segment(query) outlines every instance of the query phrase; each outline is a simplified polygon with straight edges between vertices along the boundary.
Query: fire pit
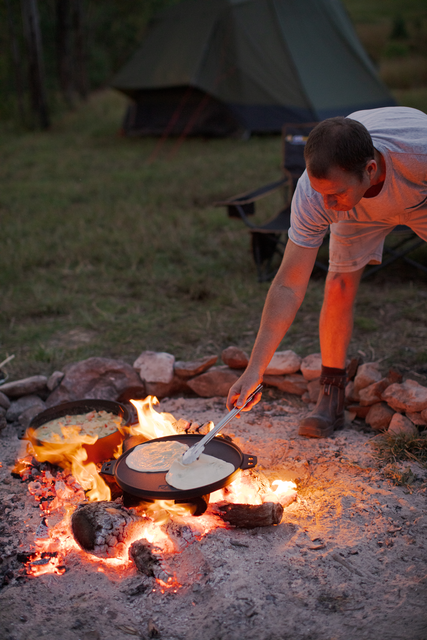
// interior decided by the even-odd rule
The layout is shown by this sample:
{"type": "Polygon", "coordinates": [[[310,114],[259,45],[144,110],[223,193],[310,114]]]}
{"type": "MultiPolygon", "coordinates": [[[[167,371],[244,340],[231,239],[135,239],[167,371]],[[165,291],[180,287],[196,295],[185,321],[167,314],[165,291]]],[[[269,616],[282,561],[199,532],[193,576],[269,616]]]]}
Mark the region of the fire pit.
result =
{"type": "MultiPolygon", "coordinates": [[[[158,637],[168,640],[216,640],[221,637],[282,638],[283,631],[296,640],[306,640],[309,636],[364,639],[375,631],[379,637],[387,637],[391,624],[396,635],[413,640],[422,639],[425,626],[425,494],[421,482],[409,487],[392,485],[372,459],[369,434],[347,427],[325,442],[306,440],[296,436],[298,422],[304,411],[295,400],[268,396],[226,432],[241,449],[258,454],[257,469],[244,471],[231,485],[211,495],[206,513],[196,518],[186,515],[187,510],[168,501],[124,509],[120,498],[87,502],[83,489],[68,470],[19,455],[26,469],[23,482],[10,474],[19,443],[11,426],[0,436],[0,505],[2,522],[0,575],[4,586],[0,594],[0,624],[5,640],[42,636],[53,639],[158,637]],[[80,549],[71,531],[72,513],[97,506],[135,515],[138,521],[136,538],[127,539],[122,557],[98,556],[80,549]],[[298,479],[298,499],[286,508],[280,525],[243,529],[229,525],[216,511],[237,510],[243,504],[253,527],[256,510],[270,509],[268,492],[274,479],[298,479]]],[[[216,422],[224,413],[223,399],[171,398],[162,402],[161,411],[202,424],[211,419],[216,422]]],[[[111,541],[105,527],[98,542],[108,550],[111,541]]],[[[423,473],[411,463],[414,474],[423,473]]]]}
{"type": "MultiPolygon", "coordinates": [[[[115,451],[117,458],[100,465],[88,460],[83,435],[81,446],[69,448],[37,440],[31,429],[28,455],[18,461],[14,471],[29,482],[28,489],[38,502],[44,515],[36,534],[37,552],[28,553],[26,564],[28,574],[33,576],[48,573],[62,574],[67,551],[80,547],[98,561],[110,561],[126,566],[133,560],[141,570],[141,545],[146,547],[143,556],[171,555],[177,551],[164,529],[168,523],[188,527],[194,539],[201,539],[211,528],[224,527],[229,523],[247,528],[278,524],[284,512],[280,500],[289,502],[297,496],[292,482],[274,489],[254,471],[256,457],[244,454],[229,438],[215,437],[207,446],[207,453],[232,463],[234,471],[222,480],[196,489],[183,491],[166,484],[165,473],[143,473],[132,470],[126,464],[126,458],[140,442],[176,441],[191,445],[200,440],[203,435],[185,433],[192,423],[155,411],[156,399],[149,397],[142,401],[132,401],[138,412],[139,424],[120,426],[121,441],[115,451]],[[194,515],[198,516],[198,523],[188,521],[194,515]],[[131,545],[139,540],[138,553],[131,545]],[[111,489],[116,500],[111,502],[111,489]],[[213,504],[208,509],[210,495],[213,504]],[[104,482],[103,477],[109,480],[109,486],[104,482]]],[[[36,427],[48,420],[71,413],[75,415],[85,409],[112,409],[113,403],[86,401],[58,406],[33,419],[32,427],[36,427]]],[[[172,574],[162,581],[163,588],[176,583],[172,574]]],[[[129,422],[128,412],[117,406],[115,412],[129,422]]],[[[96,459],[98,452],[107,450],[104,445],[91,456],[96,459]]]]}

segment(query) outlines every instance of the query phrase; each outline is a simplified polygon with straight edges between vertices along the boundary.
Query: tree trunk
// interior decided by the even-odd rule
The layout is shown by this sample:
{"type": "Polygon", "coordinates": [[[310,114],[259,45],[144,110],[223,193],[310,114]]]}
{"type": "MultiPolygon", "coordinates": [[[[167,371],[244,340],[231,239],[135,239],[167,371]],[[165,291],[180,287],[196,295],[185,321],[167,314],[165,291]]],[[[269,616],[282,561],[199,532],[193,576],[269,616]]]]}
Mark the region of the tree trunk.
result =
{"type": "Polygon", "coordinates": [[[69,107],[73,108],[73,71],[71,45],[71,13],[70,0],[56,0],[56,42],[58,79],[60,88],[65,101],[69,107]]]}
{"type": "Polygon", "coordinates": [[[87,75],[84,26],[84,22],[82,0],[72,0],[72,18],[74,34],[75,69],[75,85],[79,94],[82,99],[87,99],[89,88],[87,75]]]}
{"type": "Polygon", "coordinates": [[[22,124],[25,124],[24,92],[23,86],[21,61],[17,37],[16,36],[15,26],[10,0],[6,0],[6,5],[8,22],[10,43],[11,43],[12,59],[14,70],[14,75],[17,98],[18,109],[20,118],[22,124]]]}
{"type": "Polygon", "coordinates": [[[50,122],[47,102],[42,47],[42,43],[37,0],[21,0],[24,32],[27,48],[28,60],[29,80],[32,109],[36,120],[42,129],[46,129],[50,127],[50,122]]]}

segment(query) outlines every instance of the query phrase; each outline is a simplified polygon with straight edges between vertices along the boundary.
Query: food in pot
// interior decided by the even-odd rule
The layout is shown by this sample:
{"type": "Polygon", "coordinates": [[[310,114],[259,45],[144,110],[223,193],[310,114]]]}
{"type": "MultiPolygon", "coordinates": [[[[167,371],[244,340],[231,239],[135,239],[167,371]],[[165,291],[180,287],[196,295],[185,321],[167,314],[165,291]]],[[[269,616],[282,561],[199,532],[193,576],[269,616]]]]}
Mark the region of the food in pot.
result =
{"type": "Polygon", "coordinates": [[[198,459],[186,466],[182,463],[180,458],[176,458],[172,463],[168,472],[165,477],[168,484],[177,489],[184,490],[194,489],[212,484],[223,479],[232,474],[235,470],[234,465],[221,459],[202,453],[198,459]]]}
{"type": "Polygon", "coordinates": [[[36,429],[33,435],[40,441],[59,444],[67,442],[72,442],[84,436],[100,438],[114,433],[122,423],[121,417],[112,413],[104,411],[93,411],[83,414],[62,416],[46,423],[36,429]]]}
{"type": "Polygon", "coordinates": [[[126,463],[128,467],[136,471],[143,472],[157,472],[168,471],[172,463],[177,457],[181,457],[184,452],[188,449],[188,446],[176,441],[148,442],[135,447],[126,458],[126,463]]]}

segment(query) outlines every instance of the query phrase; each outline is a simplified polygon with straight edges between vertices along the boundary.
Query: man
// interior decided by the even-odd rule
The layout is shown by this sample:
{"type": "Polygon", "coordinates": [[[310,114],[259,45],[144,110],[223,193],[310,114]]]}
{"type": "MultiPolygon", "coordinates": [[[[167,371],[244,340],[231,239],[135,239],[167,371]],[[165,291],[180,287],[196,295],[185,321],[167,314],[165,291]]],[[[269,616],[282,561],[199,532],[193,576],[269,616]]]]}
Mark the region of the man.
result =
{"type": "MultiPolygon", "coordinates": [[[[262,379],[265,370],[278,346],[292,323],[305,294],[318,249],[330,224],[329,267],[319,325],[322,360],[321,389],[315,409],[300,423],[299,434],[308,437],[327,437],[344,425],[345,360],[353,326],[353,305],[365,264],[380,264],[385,236],[398,224],[407,225],[427,242],[427,115],[417,110],[404,107],[389,107],[352,113],[348,118],[332,118],[317,125],[310,134],[305,149],[306,170],[299,181],[292,202],[289,238],[280,268],[270,288],[263,311],[260,327],[247,369],[230,390],[227,403],[229,408],[241,405],[262,379]]],[[[248,410],[261,398],[261,394],[244,410],[248,410]]]]}

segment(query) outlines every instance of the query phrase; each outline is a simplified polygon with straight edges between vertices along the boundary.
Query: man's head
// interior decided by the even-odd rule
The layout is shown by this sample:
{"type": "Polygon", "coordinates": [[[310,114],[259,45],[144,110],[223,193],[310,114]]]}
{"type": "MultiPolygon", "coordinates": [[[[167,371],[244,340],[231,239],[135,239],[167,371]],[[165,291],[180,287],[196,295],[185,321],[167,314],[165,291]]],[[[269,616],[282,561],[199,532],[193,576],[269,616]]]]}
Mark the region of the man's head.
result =
{"type": "Polygon", "coordinates": [[[372,186],[377,184],[382,175],[382,170],[378,163],[381,155],[375,151],[370,134],[364,126],[357,121],[342,117],[337,117],[323,121],[313,129],[308,138],[304,153],[308,174],[312,188],[321,194],[326,208],[342,211],[350,210],[361,200],[372,186]]]}
{"type": "Polygon", "coordinates": [[[307,167],[314,178],[323,179],[328,177],[329,169],[337,167],[347,172],[355,174],[361,181],[367,163],[374,158],[374,147],[369,131],[359,122],[345,117],[334,117],[326,120],[318,124],[312,131],[309,136],[304,150],[304,154],[307,167]]]}

